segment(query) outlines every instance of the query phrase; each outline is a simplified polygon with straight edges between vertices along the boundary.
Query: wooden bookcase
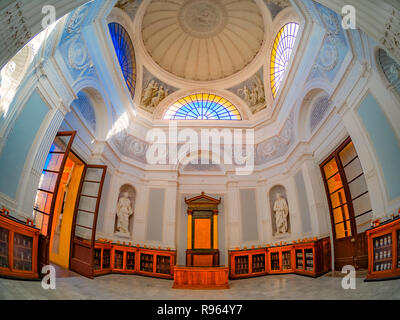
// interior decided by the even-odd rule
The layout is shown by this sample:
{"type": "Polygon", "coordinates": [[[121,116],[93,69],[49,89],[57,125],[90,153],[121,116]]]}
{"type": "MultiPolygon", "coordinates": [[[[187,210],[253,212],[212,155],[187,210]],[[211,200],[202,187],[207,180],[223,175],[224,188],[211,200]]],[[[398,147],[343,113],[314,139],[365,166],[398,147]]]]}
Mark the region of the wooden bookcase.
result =
{"type": "Polygon", "coordinates": [[[95,277],[97,275],[107,274],[111,272],[111,254],[112,246],[110,243],[102,242],[96,242],[95,244],[93,269],[95,277]]]}
{"type": "Polygon", "coordinates": [[[175,266],[176,260],[176,251],[149,249],[120,244],[96,241],[94,259],[94,275],[96,276],[111,273],[138,274],[143,275],[171,279],[173,278],[173,266],[175,266]]]}
{"type": "Polygon", "coordinates": [[[292,246],[283,246],[281,247],[275,247],[267,249],[268,261],[268,271],[270,274],[279,273],[279,274],[286,273],[292,273],[294,270],[294,263],[293,259],[294,255],[292,246]]]}
{"type": "Polygon", "coordinates": [[[376,227],[368,230],[366,232],[368,244],[368,273],[365,281],[372,280],[380,280],[400,277],[400,216],[395,219],[387,221],[376,227]]]}
{"type": "Polygon", "coordinates": [[[139,274],[152,276],[157,277],[173,279],[173,266],[175,265],[176,253],[171,251],[158,250],[148,249],[144,249],[140,248],[138,252],[138,266],[137,273],[139,274]]]}
{"type": "Polygon", "coordinates": [[[38,255],[38,243],[40,230],[27,223],[25,223],[8,215],[8,211],[3,209],[0,213],[0,275],[17,278],[30,279],[39,279],[38,268],[38,263],[37,259],[38,255]]]}
{"type": "Polygon", "coordinates": [[[229,251],[229,256],[230,278],[234,279],[239,278],[243,278],[264,275],[267,273],[267,259],[266,254],[267,254],[265,249],[255,249],[253,250],[229,251]]]}
{"type": "Polygon", "coordinates": [[[239,250],[229,251],[229,258],[230,278],[232,279],[252,277],[260,275],[273,274],[295,273],[308,276],[317,277],[329,271],[331,263],[330,258],[330,242],[329,238],[326,238],[305,243],[303,243],[258,249],[248,250],[239,250]],[[256,260],[258,256],[261,260],[256,260]],[[256,266],[260,266],[259,270],[256,266]]]}

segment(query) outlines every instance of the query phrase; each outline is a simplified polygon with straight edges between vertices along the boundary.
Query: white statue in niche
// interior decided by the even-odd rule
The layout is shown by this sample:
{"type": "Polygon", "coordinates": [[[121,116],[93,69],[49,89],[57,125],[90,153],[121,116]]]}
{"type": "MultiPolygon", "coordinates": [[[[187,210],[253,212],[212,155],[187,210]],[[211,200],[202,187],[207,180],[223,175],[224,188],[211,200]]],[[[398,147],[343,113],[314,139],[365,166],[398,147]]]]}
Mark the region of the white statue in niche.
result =
{"type": "Polygon", "coordinates": [[[287,220],[289,209],[288,210],[288,205],[286,201],[281,195],[282,194],[278,193],[276,195],[276,199],[274,203],[273,210],[275,212],[275,216],[276,228],[277,229],[276,234],[283,234],[288,232],[288,224],[287,220]]]}
{"type": "Polygon", "coordinates": [[[131,201],[129,197],[129,193],[127,192],[123,192],[119,200],[118,199],[117,210],[117,231],[123,234],[129,234],[129,218],[133,213],[133,211],[131,201]]]}

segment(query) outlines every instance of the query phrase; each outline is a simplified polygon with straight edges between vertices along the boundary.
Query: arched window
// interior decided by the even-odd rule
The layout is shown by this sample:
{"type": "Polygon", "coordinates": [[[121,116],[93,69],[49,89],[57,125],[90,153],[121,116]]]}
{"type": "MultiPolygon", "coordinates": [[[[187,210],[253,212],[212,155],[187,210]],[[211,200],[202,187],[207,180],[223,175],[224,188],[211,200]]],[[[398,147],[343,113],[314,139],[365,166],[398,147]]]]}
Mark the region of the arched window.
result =
{"type": "Polygon", "coordinates": [[[133,45],[128,33],[120,24],[116,23],[110,23],[108,26],[118,60],[124,77],[132,98],[134,97],[135,88],[136,84],[136,70],[135,55],[133,45]]]}
{"type": "Polygon", "coordinates": [[[289,62],[290,57],[295,41],[299,26],[297,23],[292,22],[285,25],[281,28],[276,37],[273,46],[271,57],[270,70],[270,74],[271,86],[273,97],[275,97],[279,88],[285,71],[289,62]]]}
{"type": "Polygon", "coordinates": [[[235,106],[230,102],[228,100],[213,94],[201,93],[187,96],[176,101],[167,111],[164,116],[164,119],[175,120],[241,120],[241,115],[235,106]]]}

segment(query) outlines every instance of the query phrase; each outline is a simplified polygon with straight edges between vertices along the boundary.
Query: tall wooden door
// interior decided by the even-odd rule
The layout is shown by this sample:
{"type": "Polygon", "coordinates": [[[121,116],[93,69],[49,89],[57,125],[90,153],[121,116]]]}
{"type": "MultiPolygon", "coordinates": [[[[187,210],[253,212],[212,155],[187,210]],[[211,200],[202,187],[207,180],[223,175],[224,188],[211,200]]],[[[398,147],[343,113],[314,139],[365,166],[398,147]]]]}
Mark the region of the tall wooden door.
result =
{"type": "Polygon", "coordinates": [[[70,269],[86,277],[93,278],[93,261],[95,237],[98,212],[100,203],[102,190],[107,167],[99,165],[85,165],[84,171],[78,193],[78,198],[76,203],[72,228],[70,260],[70,269]]]}
{"type": "Polygon", "coordinates": [[[33,211],[35,225],[40,228],[39,247],[39,256],[38,260],[39,268],[39,273],[43,266],[49,264],[49,253],[51,229],[53,220],[53,214],[62,173],[76,133],[76,131],[71,131],[67,132],[58,132],[50,148],[41,177],[38,188],[33,211]]]}
{"type": "Polygon", "coordinates": [[[340,271],[344,265],[353,265],[356,269],[363,268],[367,268],[368,262],[367,243],[365,234],[365,230],[369,227],[372,216],[372,211],[367,186],[361,165],[354,145],[349,136],[321,165],[321,170],[324,181],[330,212],[332,228],[332,232],[334,240],[335,270],[340,271]]]}

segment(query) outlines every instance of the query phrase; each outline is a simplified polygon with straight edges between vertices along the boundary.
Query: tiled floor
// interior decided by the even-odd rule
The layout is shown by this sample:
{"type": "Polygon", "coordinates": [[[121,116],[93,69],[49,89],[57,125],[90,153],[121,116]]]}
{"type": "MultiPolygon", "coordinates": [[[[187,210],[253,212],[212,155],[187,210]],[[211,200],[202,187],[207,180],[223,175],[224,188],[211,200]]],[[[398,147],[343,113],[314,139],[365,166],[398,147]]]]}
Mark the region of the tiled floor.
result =
{"type": "Polygon", "coordinates": [[[115,274],[98,277],[93,280],[87,279],[72,272],[59,270],[57,273],[56,290],[43,290],[40,281],[22,281],[7,279],[0,279],[0,299],[143,299],[181,300],[190,299],[208,300],[219,299],[230,299],[234,300],[245,299],[358,299],[400,299],[400,279],[396,280],[373,282],[364,282],[365,274],[358,274],[356,281],[356,290],[345,290],[341,288],[342,275],[338,273],[334,275],[328,274],[315,279],[292,274],[284,275],[276,275],[230,281],[230,289],[224,290],[192,290],[172,289],[173,280],[166,280],[133,275],[123,275],[115,274]]]}

